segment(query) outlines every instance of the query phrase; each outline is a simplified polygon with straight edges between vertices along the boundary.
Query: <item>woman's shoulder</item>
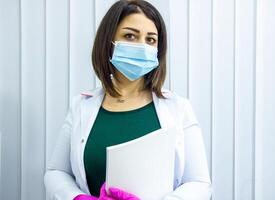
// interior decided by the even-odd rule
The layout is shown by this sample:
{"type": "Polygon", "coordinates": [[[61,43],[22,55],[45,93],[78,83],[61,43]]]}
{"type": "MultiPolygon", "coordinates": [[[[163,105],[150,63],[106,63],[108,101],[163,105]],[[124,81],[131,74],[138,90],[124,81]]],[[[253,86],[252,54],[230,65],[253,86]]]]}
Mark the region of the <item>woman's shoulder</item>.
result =
{"type": "Polygon", "coordinates": [[[90,98],[98,96],[104,94],[104,91],[102,87],[97,87],[95,88],[90,90],[86,90],[82,91],[79,95],[80,96],[83,98],[90,98]]]}
{"type": "Polygon", "coordinates": [[[79,106],[81,103],[82,102],[89,99],[98,97],[99,96],[103,94],[104,94],[103,88],[99,87],[97,87],[97,88],[89,90],[85,90],[76,95],[74,95],[71,99],[71,107],[75,108],[79,106]]]}
{"type": "Polygon", "coordinates": [[[198,123],[197,118],[190,100],[187,98],[181,95],[177,92],[169,89],[162,89],[163,94],[167,99],[164,100],[168,105],[169,106],[180,113],[183,119],[184,123],[183,123],[185,127],[187,127],[193,124],[197,124],[198,123]]]}
{"type": "Polygon", "coordinates": [[[163,95],[168,99],[165,100],[175,102],[182,106],[189,104],[190,104],[190,103],[189,99],[181,95],[177,92],[173,90],[165,88],[161,88],[163,89],[161,90],[163,95]]]}

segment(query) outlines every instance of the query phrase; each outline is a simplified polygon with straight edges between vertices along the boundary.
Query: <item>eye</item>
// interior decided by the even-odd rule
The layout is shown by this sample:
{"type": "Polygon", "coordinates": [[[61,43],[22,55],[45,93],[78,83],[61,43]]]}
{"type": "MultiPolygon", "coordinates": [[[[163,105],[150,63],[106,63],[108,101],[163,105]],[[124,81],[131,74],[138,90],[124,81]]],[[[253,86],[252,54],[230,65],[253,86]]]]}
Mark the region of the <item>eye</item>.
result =
{"type": "Polygon", "coordinates": [[[156,43],[156,39],[152,37],[147,37],[146,40],[148,44],[155,44],[156,43]]]}
{"type": "Polygon", "coordinates": [[[133,34],[129,33],[125,34],[124,37],[128,40],[133,40],[137,37],[133,34]]]}

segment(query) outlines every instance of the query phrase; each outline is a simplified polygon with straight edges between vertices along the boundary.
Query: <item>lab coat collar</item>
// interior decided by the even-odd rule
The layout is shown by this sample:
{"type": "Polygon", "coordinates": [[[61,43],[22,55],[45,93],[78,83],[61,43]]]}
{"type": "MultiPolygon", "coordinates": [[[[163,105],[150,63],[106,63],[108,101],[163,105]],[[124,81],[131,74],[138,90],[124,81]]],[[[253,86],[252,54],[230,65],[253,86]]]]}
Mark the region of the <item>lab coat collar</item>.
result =
{"type": "Polygon", "coordinates": [[[87,91],[81,94],[86,97],[84,101],[82,101],[81,106],[80,113],[81,111],[81,133],[83,137],[83,138],[87,138],[94,122],[97,115],[99,109],[102,103],[104,96],[104,92],[103,88],[98,88],[93,91],[87,91]]]}

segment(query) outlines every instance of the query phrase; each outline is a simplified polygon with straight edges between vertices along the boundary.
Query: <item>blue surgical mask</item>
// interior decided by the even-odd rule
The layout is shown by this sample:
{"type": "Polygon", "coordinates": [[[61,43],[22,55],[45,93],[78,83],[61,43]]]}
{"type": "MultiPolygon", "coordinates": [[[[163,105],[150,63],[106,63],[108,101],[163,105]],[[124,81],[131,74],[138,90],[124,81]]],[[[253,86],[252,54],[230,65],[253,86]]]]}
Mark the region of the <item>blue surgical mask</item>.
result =
{"type": "Polygon", "coordinates": [[[130,80],[133,81],[139,78],[153,70],[154,68],[158,67],[159,63],[157,56],[158,51],[156,47],[151,46],[147,44],[127,42],[121,41],[116,41],[114,44],[114,49],[112,58],[110,61],[114,66],[117,70],[118,70],[126,77],[130,80]]]}

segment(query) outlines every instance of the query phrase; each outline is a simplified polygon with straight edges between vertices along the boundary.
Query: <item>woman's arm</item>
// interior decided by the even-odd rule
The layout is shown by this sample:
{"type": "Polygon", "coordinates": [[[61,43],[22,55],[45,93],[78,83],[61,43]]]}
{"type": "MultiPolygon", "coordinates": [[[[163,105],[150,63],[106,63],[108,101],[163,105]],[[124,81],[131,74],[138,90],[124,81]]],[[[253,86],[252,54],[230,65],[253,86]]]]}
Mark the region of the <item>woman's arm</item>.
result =
{"type": "Polygon", "coordinates": [[[181,178],[179,186],[171,193],[164,197],[164,200],[210,200],[212,192],[211,181],[210,179],[208,166],[204,143],[201,129],[189,100],[178,96],[179,107],[181,119],[183,127],[182,148],[180,153],[184,160],[184,172],[181,178]]]}
{"type": "Polygon", "coordinates": [[[210,200],[212,192],[211,182],[210,180],[207,162],[206,156],[201,129],[198,125],[194,125],[184,130],[184,150],[185,162],[184,173],[182,179],[182,184],[178,187],[171,193],[165,196],[164,200],[210,200]]]}
{"type": "MultiPolygon", "coordinates": [[[[48,195],[51,200],[72,200],[76,196],[85,193],[80,190],[75,181],[71,167],[70,158],[70,144],[71,134],[73,119],[73,110],[72,112],[74,106],[71,106],[64,123],[59,134],[52,156],[48,165],[47,164],[46,172],[44,178],[44,182],[46,189],[48,195]]],[[[76,98],[72,101],[72,102],[76,102],[76,98]]]]}

